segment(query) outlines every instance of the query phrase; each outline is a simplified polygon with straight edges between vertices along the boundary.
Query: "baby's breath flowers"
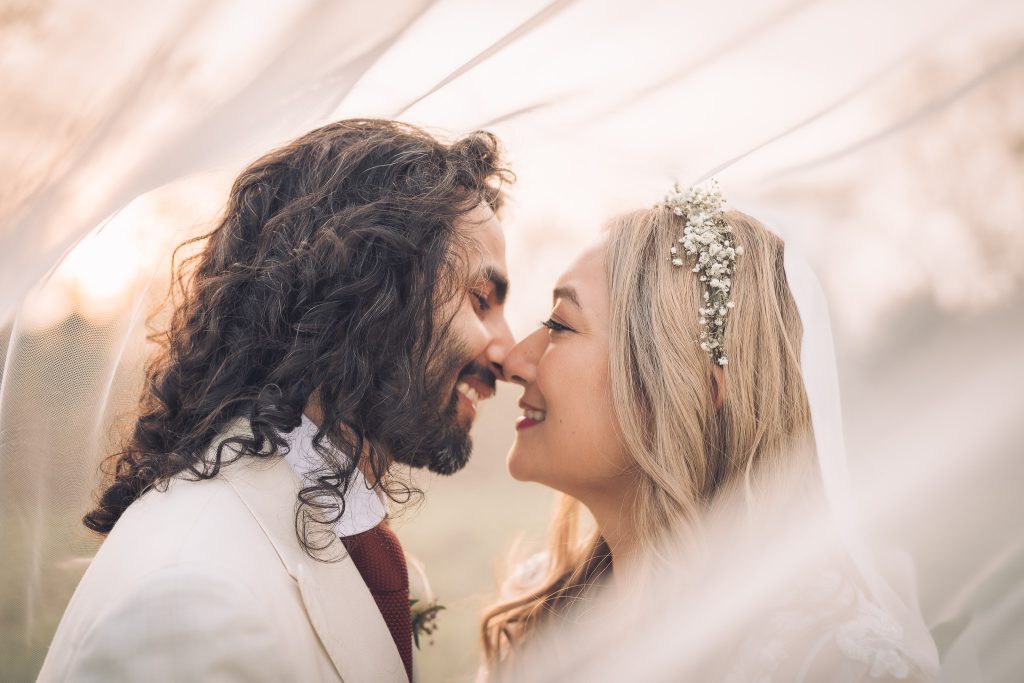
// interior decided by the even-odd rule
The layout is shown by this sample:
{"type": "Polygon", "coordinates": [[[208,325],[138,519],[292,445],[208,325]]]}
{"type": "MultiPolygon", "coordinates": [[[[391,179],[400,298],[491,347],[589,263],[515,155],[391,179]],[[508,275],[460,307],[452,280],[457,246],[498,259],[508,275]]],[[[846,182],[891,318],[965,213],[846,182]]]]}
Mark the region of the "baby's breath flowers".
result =
{"type": "Polygon", "coordinates": [[[743,247],[733,243],[730,227],[724,217],[723,200],[717,181],[711,180],[707,185],[681,190],[677,182],[673,192],[666,195],[664,206],[686,221],[683,234],[670,249],[670,260],[675,267],[685,266],[679,247],[689,256],[695,257],[695,264],[691,269],[705,285],[704,301],[700,310],[700,347],[721,366],[729,364],[724,347],[725,324],[728,313],[736,305],[730,298],[730,294],[736,257],[743,254],[743,247]]]}

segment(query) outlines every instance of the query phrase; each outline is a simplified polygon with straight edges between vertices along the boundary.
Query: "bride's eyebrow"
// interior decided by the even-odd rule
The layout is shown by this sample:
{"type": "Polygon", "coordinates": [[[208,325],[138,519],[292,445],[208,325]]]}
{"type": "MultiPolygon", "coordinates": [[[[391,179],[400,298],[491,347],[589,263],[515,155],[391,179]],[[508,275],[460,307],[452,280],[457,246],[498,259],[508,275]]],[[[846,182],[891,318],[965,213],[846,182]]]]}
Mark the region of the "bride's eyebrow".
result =
{"type": "Polygon", "coordinates": [[[557,301],[560,298],[566,299],[572,302],[578,308],[582,309],[579,297],[575,289],[570,286],[562,286],[553,290],[553,301],[557,301]]]}

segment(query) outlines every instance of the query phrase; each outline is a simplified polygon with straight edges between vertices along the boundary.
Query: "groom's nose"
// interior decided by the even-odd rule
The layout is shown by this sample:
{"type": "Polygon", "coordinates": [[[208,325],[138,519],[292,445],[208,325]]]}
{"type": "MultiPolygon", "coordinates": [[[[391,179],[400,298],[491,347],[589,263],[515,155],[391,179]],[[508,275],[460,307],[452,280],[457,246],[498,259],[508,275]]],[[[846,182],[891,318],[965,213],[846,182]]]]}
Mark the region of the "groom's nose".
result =
{"type": "Polygon", "coordinates": [[[485,357],[494,374],[500,379],[504,379],[504,365],[509,352],[516,344],[506,318],[502,315],[487,326],[491,338],[485,350],[485,357]]]}

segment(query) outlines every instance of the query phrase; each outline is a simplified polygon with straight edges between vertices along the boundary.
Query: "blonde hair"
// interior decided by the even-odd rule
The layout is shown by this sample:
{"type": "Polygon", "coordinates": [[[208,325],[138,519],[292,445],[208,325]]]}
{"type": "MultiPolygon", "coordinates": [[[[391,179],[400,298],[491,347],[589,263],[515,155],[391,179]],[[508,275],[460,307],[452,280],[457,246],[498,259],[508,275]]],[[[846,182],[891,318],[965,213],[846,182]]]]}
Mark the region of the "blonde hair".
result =
{"type": "MultiPolygon", "coordinates": [[[[818,481],[808,407],[799,362],[802,325],[784,274],[784,241],[751,217],[732,210],[725,216],[744,252],[737,262],[731,291],[735,306],[728,319],[724,342],[729,364],[725,370],[724,402],[718,410],[713,403],[713,360],[699,346],[698,310],[703,304],[703,285],[689,269],[673,267],[667,253],[683,229],[683,220],[662,206],[622,215],[608,225],[607,267],[610,306],[609,335],[611,393],[621,436],[638,476],[634,523],[637,547],[646,551],[648,561],[657,561],[659,543],[670,532],[697,555],[704,523],[725,500],[742,500],[751,518],[756,518],[777,481],[798,474],[812,496],[818,481]]],[[[578,501],[562,495],[548,538],[549,563],[543,577],[492,607],[483,618],[482,635],[486,663],[494,671],[553,613],[558,615],[611,568],[611,555],[598,529],[584,527],[578,501]]]]}

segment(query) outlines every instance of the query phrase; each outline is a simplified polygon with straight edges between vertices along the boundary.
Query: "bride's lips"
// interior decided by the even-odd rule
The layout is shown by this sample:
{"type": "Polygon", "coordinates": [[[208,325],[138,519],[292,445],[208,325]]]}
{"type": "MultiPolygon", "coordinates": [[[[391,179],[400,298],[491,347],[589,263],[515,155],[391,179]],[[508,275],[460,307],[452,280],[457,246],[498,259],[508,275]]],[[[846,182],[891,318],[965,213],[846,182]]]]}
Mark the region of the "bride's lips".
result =
{"type": "Polygon", "coordinates": [[[524,401],[520,401],[518,405],[525,413],[517,419],[515,427],[517,431],[528,429],[542,423],[546,418],[546,412],[529,404],[524,401]]]}

